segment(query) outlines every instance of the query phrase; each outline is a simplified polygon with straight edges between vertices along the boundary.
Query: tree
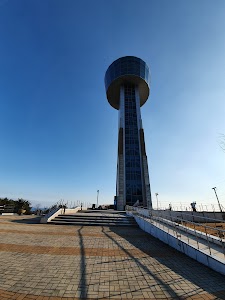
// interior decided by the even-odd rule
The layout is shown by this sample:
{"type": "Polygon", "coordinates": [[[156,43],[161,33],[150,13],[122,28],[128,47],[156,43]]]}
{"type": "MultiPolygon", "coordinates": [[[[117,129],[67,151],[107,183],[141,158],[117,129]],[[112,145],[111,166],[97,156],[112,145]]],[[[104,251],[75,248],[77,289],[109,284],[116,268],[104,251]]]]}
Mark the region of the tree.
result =
{"type": "Polygon", "coordinates": [[[24,210],[26,211],[25,214],[30,214],[31,210],[31,203],[27,200],[25,200],[21,198],[17,200],[9,199],[7,197],[5,198],[0,198],[0,206],[5,206],[7,208],[11,207],[15,213],[21,214],[22,212],[22,210],[24,210]]]}
{"type": "Polygon", "coordinates": [[[30,207],[31,203],[27,200],[25,200],[21,198],[19,198],[17,202],[18,213],[20,214],[22,210],[23,210],[27,211],[24,213],[29,214],[30,214],[31,209],[31,205],[30,207]]]}

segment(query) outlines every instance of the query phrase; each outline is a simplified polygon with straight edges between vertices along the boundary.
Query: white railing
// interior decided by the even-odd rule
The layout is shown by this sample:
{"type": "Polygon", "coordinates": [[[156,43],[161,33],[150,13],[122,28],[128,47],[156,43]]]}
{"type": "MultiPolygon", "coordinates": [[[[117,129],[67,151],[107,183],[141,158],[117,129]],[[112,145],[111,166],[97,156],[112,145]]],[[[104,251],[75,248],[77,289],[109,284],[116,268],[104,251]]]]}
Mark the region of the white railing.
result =
{"type": "Polygon", "coordinates": [[[193,239],[196,244],[199,250],[202,245],[204,239],[204,248],[206,244],[210,255],[216,252],[214,250],[218,251],[223,254],[225,259],[225,230],[222,228],[225,228],[225,222],[222,218],[220,219],[216,219],[202,216],[196,212],[189,213],[184,211],[185,212],[177,212],[166,210],[150,210],[142,208],[137,207],[133,207],[127,206],[126,210],[128,214],[130,213],[141,217],[147,219],[155,225],[161,228],[169,234],[173,234],[177,239],[183,238],[189,245],[193,243],[193,239]]]}

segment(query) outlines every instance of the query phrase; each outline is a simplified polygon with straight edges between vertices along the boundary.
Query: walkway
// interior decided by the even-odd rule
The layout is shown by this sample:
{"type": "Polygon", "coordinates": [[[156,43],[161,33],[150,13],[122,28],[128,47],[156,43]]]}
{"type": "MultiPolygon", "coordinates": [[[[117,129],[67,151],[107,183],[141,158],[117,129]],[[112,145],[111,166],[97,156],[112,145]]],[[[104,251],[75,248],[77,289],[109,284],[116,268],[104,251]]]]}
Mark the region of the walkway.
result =
{"type": "Polygon", "coordinates": [[[37,224],[35,218],[22,216],[18,217],[0,216],[0,300],[32,300],[64,300],[87,299],[200,299],[225,299],[225,277],[213,271],[180,253],[145,233],[138,228],[116,227],[104,227],[48,225],[37,224]]]}

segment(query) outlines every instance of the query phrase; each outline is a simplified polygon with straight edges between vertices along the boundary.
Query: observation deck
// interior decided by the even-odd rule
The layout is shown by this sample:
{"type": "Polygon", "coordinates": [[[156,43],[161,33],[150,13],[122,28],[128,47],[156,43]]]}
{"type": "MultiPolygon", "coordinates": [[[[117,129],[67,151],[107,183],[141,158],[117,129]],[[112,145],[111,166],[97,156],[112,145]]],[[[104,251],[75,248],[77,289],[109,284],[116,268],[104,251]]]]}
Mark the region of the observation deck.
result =
{"type": "Polygon", "coordinates": [[[141,107],[147,100],[149,96],[150,92],[150,73],[148,65],[141,59],[133,56],[125,56],[114,61],[108,68],[105,75],[105,86],[106,90],[107,98],[111,106],[116,109],[119,109],[120,93],[120,86],[127,83],[137,85],[139,90],[140,104],[141,107]]]}

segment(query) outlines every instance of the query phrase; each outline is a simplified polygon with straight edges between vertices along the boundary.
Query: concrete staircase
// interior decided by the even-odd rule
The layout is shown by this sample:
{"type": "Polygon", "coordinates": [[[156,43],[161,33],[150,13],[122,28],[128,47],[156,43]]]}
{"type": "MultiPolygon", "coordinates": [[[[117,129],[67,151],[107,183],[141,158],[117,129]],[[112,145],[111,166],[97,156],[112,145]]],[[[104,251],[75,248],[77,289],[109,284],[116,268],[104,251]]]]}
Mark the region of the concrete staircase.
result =
{"type": "Polygon", "coordinates": [[[98,211],[94,210],[94,211],[90,210],[90,211],[81,211],[75,214],[61,214],[56,217],[52,220],[51,219],[50,224],[61,225],[66,225],[99,226],[121,226],[138,227],[138,226],[134,218],[130,216],[127,216],[125,212],[112,211],[106,210],[108,211],[101,211],[103,210],[98,211]]]}

